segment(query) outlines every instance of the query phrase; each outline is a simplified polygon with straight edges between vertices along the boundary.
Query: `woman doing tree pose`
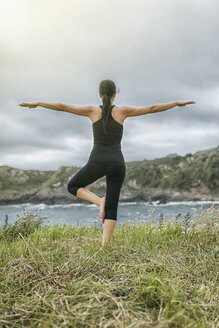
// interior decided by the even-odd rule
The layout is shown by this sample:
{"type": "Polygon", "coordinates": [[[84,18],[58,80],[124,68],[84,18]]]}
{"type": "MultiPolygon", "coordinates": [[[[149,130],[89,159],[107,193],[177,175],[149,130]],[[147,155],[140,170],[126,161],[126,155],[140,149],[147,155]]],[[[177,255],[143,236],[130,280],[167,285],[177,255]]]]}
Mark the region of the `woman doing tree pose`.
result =
{"type": "Polygon", "coordinates": [[[68,192],[77,197],[88,201],[98,206],[100,210],[100,216],[104,225],[103,230],[102,245],[108,244],[112,236],[116,223],[119,198],[120,192],[126,173],[126,168],[124,159],[121,148],[121,143],[123,132],[123,123],[126,118],[152,113],[164,111],[176,106],[183,106],[196,103],[193,101],[177,101],[161,104],[154,104],[146,106],[119,106],[113,104],[116,94],[116,84],[111,80],[102,80],[99,86],[99,95],[102,101],[102,105],[97,106],[87,105],[72,105],[60,103],[37,102],[31,103],[21,103],[20,106],[32,108],[39,106],[55,110],[68,112],[74,114],[88,117],[92,121],[93,135],[93,147],[86,164],[80,169],[76,173],[70,180],[67,185],[68,192]],[[100,198],[85,187],[104,176],[106,176],[106,196],[100,198]]]}

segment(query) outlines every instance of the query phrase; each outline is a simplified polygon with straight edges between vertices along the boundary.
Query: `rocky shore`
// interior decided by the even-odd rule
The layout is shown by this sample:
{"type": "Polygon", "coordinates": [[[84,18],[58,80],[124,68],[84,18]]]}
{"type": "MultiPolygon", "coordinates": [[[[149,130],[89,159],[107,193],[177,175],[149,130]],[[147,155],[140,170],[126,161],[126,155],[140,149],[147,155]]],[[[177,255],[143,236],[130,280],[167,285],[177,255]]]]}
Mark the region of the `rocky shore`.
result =
{"type": "MultiPolygon", "coordinates": [[[[176,153],[165,157],[152,160],[146,160],[126,163],[126,176],[120,194],[120,202],[153,202],[164,203],[178,201],[219,201],[219,147],[210,149],[179,157],[176,153]]],[[[24,170],[7,166],[0,166],[0,205],[28,203],[60,204],[81,203],[89,203],[68,193],[67,188],[67,183],[81,167],[72,167],[62,166],[56,171],[24,170]]],[[[103,177],[93,183],[87,188],[101,197],[105,195],[106,185],[105,177],[103,177]]]]}
{"type": "MultiPolygon", "coordinates": [[[[156,201],[160,204],[162,203],[184,201],[219,201],[219,195],[206,192],[199,193],[198,190],[193,190],[190,192],[180,192],[172,190],[157,190],[150,189],[146,190],[139,190],[131,191],[125,190],[121,191],[120,198],[119,202],[152,202],[156,201]]],[[[68,194],[65,187],[63,187],[58,189],[55,193],[48,189],[37,191],[22,193],[14,192],[10,195],[0,196],[0,205],[31,203],[37,204],[38,203],[44,203],[48,205],[59,204],[82,203],[89,203],[72,195],[68,194]]],[[[105,194],[101,194],[96,193],[100,196],[102,196],[105,194]]]]}

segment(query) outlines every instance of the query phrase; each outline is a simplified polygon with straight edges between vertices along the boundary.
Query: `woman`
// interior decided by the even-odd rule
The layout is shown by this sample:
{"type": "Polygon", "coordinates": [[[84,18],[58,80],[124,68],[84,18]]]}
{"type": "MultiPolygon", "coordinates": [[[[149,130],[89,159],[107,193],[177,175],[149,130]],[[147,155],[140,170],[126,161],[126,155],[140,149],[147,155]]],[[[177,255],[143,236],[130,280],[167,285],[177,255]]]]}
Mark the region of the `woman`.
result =
{"type": "Polygon", "coordinates": [[[123,106],[119,107],[113,104],[116,94],[116,84],[111,80],[103,80],[99,86],[99,95],[103,104],[99,106],[86,105],[84,106],[70,105],[59,103],[36,102],[32,103],[21,103],[20,106],[32,108],[39,106],[55,110],[68,112],[74,114],[88,117],[92,122],[94,141],[93,148],[87,162],[70,180],[67,185],[68,192],[77,197],[88,201],[97,205],[100,210],[100,216],[104,225],[103,230],[102,246],[109,243],[116,225],[118,204],[119,200],[120,191],[125,177],[126,169],[125,163],[121,148],[121,141],[123,133],[123,123],[126,118],[136,116],[164,111],[176,106],[184,106],[188,104],[194,104],[194,101],[178,101],[162,104],[154,104],[146,106],[123,106]],[[106,197],[99,197],[85,188],[87,186],[103,176],[106,176],[106,197]]]}

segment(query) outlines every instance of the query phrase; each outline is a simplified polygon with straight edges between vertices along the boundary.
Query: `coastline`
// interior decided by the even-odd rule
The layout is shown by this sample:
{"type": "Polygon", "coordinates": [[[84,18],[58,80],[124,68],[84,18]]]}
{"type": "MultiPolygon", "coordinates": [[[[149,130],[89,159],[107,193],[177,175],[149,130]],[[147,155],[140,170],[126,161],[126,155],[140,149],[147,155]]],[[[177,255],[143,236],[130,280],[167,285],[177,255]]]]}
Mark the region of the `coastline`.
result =
{"type": "MultiPolygon", "coordinates": [[[[218,147],[201,151],[183,156],[175,155],[156,159],[131,162],[126,162],[126,176],[120,194],[119,202],[140,202],[144,201],[149,202],[157,201],[162,204],[169,202],[188,201],[215,201],[219,200],[219,173],[218,169],[219,161],[219,145],[218,147]]],[[[48,171],[36,170],[25,170],[4,165],[6,166],[0,166],[0,205],[28,203],[62,204],[81,203],[88,203],[68,193],[67,188],[67,184],[69,180],[81,167],[74,167],[62,166],[57,170],[48,171]]],[[[102,177],[88,186],[89,190],[101,197],[105,196],[106,188],[106,179],[102,177]]]]}
{"type": "MultiPolygon", "coordinates": [[[[194,191],[190,192],[180,192],[172,190],[161,190],[147,189],[140,191],[135,190],[131,191],[125,190],[121,192],[119,201],[120,203],[133,202],[146,202],[150,203],[157,202],[157,204],[166,204],[170,202],[185,202],[190,201],[194,202],[199,201],[219,201],[219,194],[203,193],[199,193],[194,191]]],[[[14,191],[13,193],[4,195],[0,195],[0,205],[4,205],[21,204],[29,203],[38,204],[43,203],[47,205],[66,204],[90,204],[90,202],[80,199],[74,196],[68,194],[64,187],[60,190],[56,192],[52,192],[48,189],[44,189],[39,191],[27,192],[22,194],[18,192],[14,191]]],[[[104,194],[98,192],[98,196],[102,197],[104,194]]]]}

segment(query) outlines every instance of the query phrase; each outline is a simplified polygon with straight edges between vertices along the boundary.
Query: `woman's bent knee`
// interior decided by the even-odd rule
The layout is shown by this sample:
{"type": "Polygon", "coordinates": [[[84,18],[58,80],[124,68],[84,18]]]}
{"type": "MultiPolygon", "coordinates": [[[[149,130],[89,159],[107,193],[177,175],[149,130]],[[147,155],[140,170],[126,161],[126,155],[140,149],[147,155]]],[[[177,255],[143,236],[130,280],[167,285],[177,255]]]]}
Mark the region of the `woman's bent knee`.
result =
{"type": "Polygon", "coordinates": [[[68,192],[73,195],[77,197],[77,192],[79,188],[82,188],[80,186],[76,186],[69,184],[68,183],[67,188],[68,192]]]}

